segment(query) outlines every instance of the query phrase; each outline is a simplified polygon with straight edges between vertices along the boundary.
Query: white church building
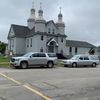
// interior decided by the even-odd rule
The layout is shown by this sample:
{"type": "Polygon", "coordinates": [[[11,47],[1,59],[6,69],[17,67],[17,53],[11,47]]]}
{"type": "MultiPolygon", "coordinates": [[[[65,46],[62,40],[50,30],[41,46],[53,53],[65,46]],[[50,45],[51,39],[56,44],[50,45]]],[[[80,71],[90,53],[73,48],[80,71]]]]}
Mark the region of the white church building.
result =
{"type": "Polygon", "coordinates": [[[65,55],[70,55],[81,54],[88,53],[91,49],[96,48],[95,46],[87,42],[79,41],[67,40],[67,37],[65,33],[65,23],[63,21],[63,16],[60,9],[60,13],[58,14],[58,18],[56,22],[52,21],[54,20],[46,21],[43,16],[43,11],[41,6],[40,4],[40,9],[38,11],[38,16],[36,16],[36,11],[34,7],[32,7],[30,11],[31,11],[31,15],[30,16],[27,20],[27,26],[18,25],[12,24],[9,31],[8,36],[8,51],[9,53],[13,53],[13,55],[22,55],[29,52],[44,52],[61,53],[65,55]]]}

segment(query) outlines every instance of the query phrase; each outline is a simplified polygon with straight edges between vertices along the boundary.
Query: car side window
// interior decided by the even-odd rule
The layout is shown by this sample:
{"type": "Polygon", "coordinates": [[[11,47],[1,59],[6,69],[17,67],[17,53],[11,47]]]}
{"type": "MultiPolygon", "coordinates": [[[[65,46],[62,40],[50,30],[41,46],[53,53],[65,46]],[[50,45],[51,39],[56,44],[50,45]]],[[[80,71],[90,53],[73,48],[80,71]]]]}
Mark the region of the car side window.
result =
{"type": "Polygon", "coordinates": [[[36,53],[31,56],[33,57],[46,57],[45,53],[36,53]]]}
{"type": "Polygon", "coordinates": [[[83,60],[83,57],[80,57],[79,60],[83,60]]]}
{"type": "Polygon", "coordinates": [[[46,57],[45,53],[39,53],[39,57],[46,57]]]}
{"type": "Polygon", "coordinates": [[[88,57],[84,57],[84,60],[89,60],[89,58],[88,57]]]}
{"type": "Polygon", "coordinates": [[[31,56],[33,57],[38,57],[38,53],[36,53],[31,56]]]}

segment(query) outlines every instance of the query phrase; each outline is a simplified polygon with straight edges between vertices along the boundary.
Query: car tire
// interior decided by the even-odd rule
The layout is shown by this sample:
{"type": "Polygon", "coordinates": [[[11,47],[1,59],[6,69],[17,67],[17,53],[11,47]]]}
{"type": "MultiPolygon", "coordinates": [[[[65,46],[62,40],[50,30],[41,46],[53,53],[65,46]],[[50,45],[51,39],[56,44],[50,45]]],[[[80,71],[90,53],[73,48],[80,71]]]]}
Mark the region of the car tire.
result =
{"type": "Polygon", "coordinates": [[[77,63],[73,62],[75,63],[72,63],[72,67],[75,67],[73,68],[77,67],[77,63]]]}
{"type": "Polygon", "coordinates": [[[21,66],[19,66],[23,69],[26,69],[28,67],[28,63],[26,62],[21,62],[21,66]]]}
{"type": "Polygon", "coordinates": [[[69,67],[66,65],[64,65],[64,67],[69,67]]]}
{"type": "Polygon", "coordinates": [[[93,62],[92,67],[96,67],[96,63],[94,63],[93,62]]]}
{"type": "Polygon", "coordinates": [[[50,61],[47,63],[47,67],[52,68],[53,68],[54,65],[52,61],[50,61]]]}

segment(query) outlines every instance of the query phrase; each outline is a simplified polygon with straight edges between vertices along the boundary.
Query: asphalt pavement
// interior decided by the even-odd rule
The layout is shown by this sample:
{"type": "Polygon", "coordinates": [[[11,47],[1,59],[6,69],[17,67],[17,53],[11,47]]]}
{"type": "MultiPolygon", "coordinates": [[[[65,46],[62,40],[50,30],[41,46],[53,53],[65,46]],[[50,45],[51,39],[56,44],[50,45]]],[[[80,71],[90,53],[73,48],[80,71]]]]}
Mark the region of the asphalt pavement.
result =
{"type": "Polygon", "coordinates": [[[100,100],[100,66],[95,67],[97,68],[86,67],[80,68],[66,68],[62,67],[50,68],[40,68],[22,69],[5,69],[1,68],[0,71],[0,100],[100,100]]]}

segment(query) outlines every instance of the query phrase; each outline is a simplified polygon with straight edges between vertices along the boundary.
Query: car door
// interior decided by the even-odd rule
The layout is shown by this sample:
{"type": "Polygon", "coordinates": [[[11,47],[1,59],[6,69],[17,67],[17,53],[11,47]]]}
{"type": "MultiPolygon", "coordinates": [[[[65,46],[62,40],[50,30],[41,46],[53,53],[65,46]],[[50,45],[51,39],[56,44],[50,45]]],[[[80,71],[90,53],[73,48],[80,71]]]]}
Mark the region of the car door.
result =
{"type": "Polygon", "coordinates": [[[82,56],[81,55],[78,59],[77,65],[78,64],[80,66],[82,66],[84,63],[84,57],[82,56]]]}
{"type": "Polygon", "coordinates": [[[84,56],[84,65],[91,65],[91,61],[88,56],[84,56]]]}
{"type": "Polygon", "coordinates": [[[42,65],[46,65],[47,63],[47,58],[45,53],[39,53],[38,56],[38,60],[37,64],[42,65]]]}
{"type": "Polygon", "coordinates": [[[38,53],[35,53],[31,55],[29,60],[29,64],[32,65],[36,65],[37,63],[38,57],[38,53]]]}
{"type": "Polygon", "coordinates": [[[30,60],[30,64],[33,65],[45,65],[47,62],[45,53],[34,53],[31,58],[30,60]]]}

